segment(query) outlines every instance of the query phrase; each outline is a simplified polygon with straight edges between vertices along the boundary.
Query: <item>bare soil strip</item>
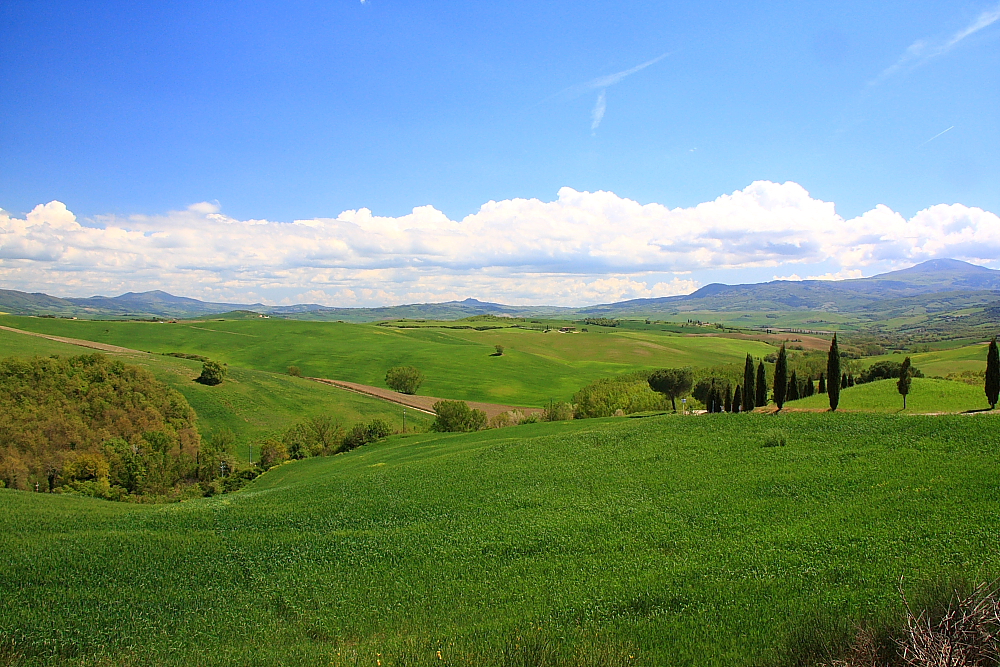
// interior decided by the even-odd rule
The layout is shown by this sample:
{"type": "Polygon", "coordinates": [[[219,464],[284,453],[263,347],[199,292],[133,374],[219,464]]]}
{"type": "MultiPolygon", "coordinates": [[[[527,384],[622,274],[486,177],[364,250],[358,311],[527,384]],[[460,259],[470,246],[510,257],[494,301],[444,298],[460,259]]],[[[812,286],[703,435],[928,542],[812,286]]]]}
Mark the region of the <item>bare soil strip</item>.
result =
{"type": "Polygon", "coordinates": [[[0,330],[34,336],[54,341],[113,353],[124,354],[134,354],[145,355],[149,354],[148,352],[136,350],[118,346],[85,340],[42,334],[4,326],[0,326],[0,330]]]}
{"type": "MultiPolygon", "coordinates": [[[[307,378],[315,381],[385,400],[430,414],[434,415],[433,404],[440,400],[450,400],[434,397],[402,394],[389,389],[343,381],[321,378],[307,378]]],[[[467,401],[470,408],[482,410],[489,419],[501,413],[517,410],[526,415],[543,412],[541,409],[506,405],[467,401]]]]}

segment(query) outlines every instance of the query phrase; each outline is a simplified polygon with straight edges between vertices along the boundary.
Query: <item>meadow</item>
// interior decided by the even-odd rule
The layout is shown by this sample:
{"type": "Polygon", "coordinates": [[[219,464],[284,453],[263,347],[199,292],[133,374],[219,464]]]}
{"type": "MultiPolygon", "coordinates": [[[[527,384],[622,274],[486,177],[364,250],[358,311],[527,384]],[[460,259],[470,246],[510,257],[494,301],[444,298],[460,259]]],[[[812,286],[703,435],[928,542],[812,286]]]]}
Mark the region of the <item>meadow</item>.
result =
{"type": "Polygon", "coordinates": [[[509,328],[485,330],[422,327],[406,329],[370,325],[267,319],[164,323],[92,321],[0,316],[0,325],[160,353],[178,352],[202,355],[238,367],[281,374],[294,364],[305,375],[383,386],[386,369],[399,365],[414,365],[424,372],[427,380],[417,393],[445,398],[541,407],[551,400],[568,402],[578,389],[595,379],[648,368],[686,366],[703,367],[742,362],[748,352],[759,358],[775,350],[763,342],[714,337],[690,336],[669,332],[588,326],[589,332],[565,333],[509,328]],[[497,343],[505,347],[504,356],[492,356],[497,343]]]}
{"type": "MultiPolygon", "coordinates": [[[[906,413],[956,413],[990,409],[983,388],[955,381],[927,378],[913,378],[907,400],[906,413]]],[[[841,390],[838,410],[870,412],[903,412],[903,400],[897,389],[897,380],[887,379],[859,385],[841,390]]],[[[829,397],[825,394],[815,395],[785,404],[789,409],[829,409],[829,397]]],[[[986,365],[981,361],[980,366],[986,365]]]]}
{"type": "Polygon", "coordinates": [[[896,587],[901,578],[910,592],[956,577],[989,577],[998,572],[995,418],[991,415],[936,417],[810,413],[778,415],[661,416],[537,424],[470,434],[400,436],[341,455],[286,464],[267,473],[239,493],[169,505],[139,506],[72,497],[0,490],[0,663],[16,665],[231,665],[786,665],[802,657],[802,638],[846,638],[854,622],[894,619],[902,612],[896,587]],[[786,447],[763,446],[775,431],[787,435],[786,447]]]}

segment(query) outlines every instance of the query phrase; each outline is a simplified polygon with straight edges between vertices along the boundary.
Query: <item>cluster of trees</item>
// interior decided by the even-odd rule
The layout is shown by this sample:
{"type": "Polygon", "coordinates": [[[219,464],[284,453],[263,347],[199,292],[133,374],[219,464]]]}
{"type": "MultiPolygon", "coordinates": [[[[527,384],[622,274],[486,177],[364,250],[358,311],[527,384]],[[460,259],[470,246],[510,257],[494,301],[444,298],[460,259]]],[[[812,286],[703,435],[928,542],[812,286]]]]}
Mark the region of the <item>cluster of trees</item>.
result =
{"type": "Polygon", "coordinates": [[[670,407],[669,398],[652,390],[648,382],[650,371],[638,371],[631,373],[597,380],[582,388],[573,395],[572,402],[575,406],[575,417],[580,418],[608,417],[618,414],[628,414],[645,411],[665,410],[670,407]]]}
{"type": "Polygon", "coordinates": [[[767,403],[766,369],[762,360],[755,364],[749,353],[745,360],[743,371],[736,382],[732,382],[730,377],[725,377],[715,374],[708,374],[699,379],[692,387],[691,393],[694,398],[702,403],[709,412],[748,412],[767,403]]]}
{"type": "Polygon", "coordinates": [[[586,325],[610,327],[617,327],[621,324],[619,320],[603,317],[589,317],[584,319],[584,324],[586,325]]]}
{"type": "Polygon", "coordinates": [[[0,484],[11,488],[53,491],[70,489],[101,497],[121,499],[144,496],[169,496],[214,474],[202,459],[202,443],[196,427],[196,415],[182,395],[155,379],[147,370],[96,354],[62,358],[9,358],[0,360],[0,484]]]}
{"type": "Polygon", "coordinates": [[[262,466],[265,458],[269,466],[287,459],[301,459],[318,456],[327,456],[349,451],[363,445],[383,439],[392,433],[392,427],[384,420],[377,417],[367,422],[357,423],[348,430],[341,420],[325,415],[318,415],[294,424],[283,433],[280,440],[270,439],[263,444],[261,452],[262,466]]]}
{"type": "MultiPolygon", "coordinates": [[[[898,362],[891,360],[883,360],[875,363],[862,371],[857,379],[857,383],[861,384],[886,379],[899,379],[902,367],[905,362],[898,362]]],[[[912,377],[922,378],[924,375],[921,371],[911,366],[910,371],[912,377]]],[[[848,377],[851,387],[854,383],[852,377],[848,377]]]]}

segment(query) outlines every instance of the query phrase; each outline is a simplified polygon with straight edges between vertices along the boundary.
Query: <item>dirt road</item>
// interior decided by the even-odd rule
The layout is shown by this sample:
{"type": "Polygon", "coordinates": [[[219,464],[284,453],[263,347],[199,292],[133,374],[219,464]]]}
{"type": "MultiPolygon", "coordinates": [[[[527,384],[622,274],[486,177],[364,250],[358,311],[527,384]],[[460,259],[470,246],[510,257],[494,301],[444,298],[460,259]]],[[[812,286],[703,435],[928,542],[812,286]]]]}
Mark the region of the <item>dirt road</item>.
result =
{"type": "MultiPolygon", "coordinates": [[[[385,400],[433,415],[433,404],[440,400],[449,400],[428,396],[402,394],[389,389],[349,382],[322,378],[308,378],[315,381],[385,400]]],[[[526,415],[544,412],[540,409],[506,405],[467,401],[470,408],[482,410],[490,418],[500,413],[517,410],[526,415]]]]}
{"type": "Polygon", "coordinates": [[[148,352],[131,349],[123,347],[78,339],[42,334],[23,330],[4,326],[0,326],[0,330],[34,336],[54,341],[113,353],[146,355],[148,352]]]}

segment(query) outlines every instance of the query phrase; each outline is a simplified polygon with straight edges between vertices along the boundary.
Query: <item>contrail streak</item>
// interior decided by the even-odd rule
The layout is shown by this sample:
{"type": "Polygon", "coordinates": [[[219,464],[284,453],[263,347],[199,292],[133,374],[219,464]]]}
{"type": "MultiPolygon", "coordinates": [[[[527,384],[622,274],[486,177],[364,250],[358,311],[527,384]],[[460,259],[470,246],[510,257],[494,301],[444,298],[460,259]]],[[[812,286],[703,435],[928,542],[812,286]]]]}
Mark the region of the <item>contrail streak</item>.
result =
{"type": "Polygon", "coordinates": [[[917,148],[922,147],[951,130],[956,126],[952,126],[935,135],[918,146],[917,148]]]}

